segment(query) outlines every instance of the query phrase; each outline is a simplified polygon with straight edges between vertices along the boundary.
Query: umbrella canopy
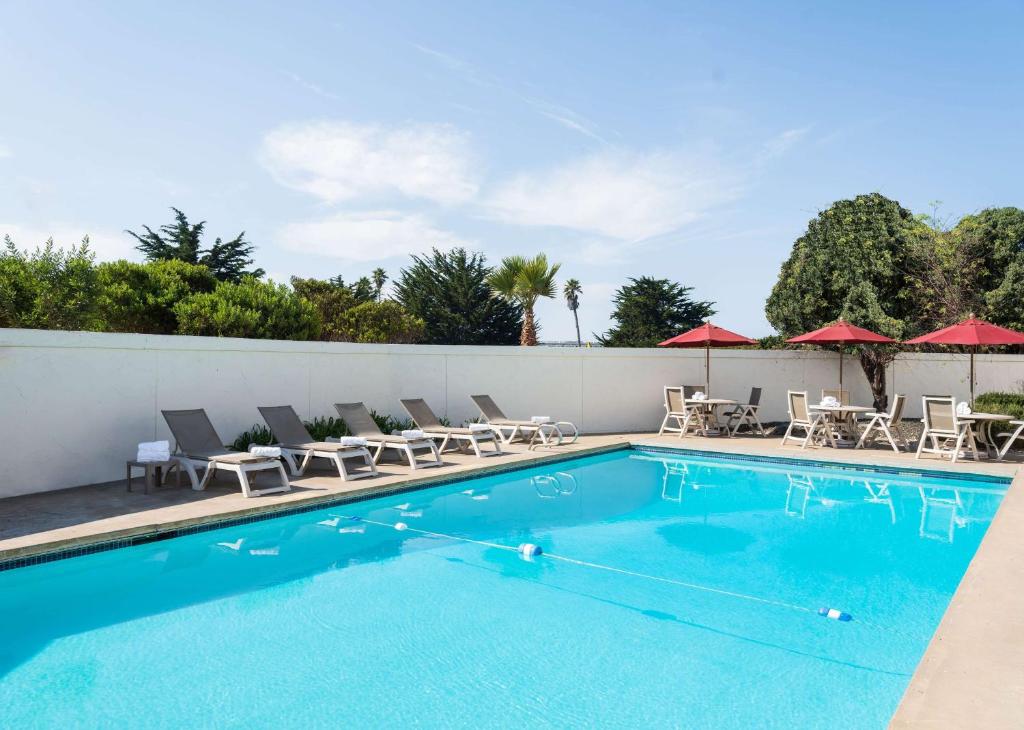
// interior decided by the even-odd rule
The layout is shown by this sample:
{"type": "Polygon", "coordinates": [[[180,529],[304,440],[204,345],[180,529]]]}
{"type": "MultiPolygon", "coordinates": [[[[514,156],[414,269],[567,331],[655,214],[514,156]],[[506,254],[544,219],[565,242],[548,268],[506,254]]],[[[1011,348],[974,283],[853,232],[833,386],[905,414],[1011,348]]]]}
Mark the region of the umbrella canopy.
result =
{"type": "Polygon", "coordinates": [[[710,359],[709,348],[758,344],[754,340],[714,325],[709,321],[691,330],[666,340],[658,344],[659,347],[705,347],[706,394],[710,396],[710,359]]]}
{"type": "Polygon", "coordinates": [[[929,344],[960,345],[970,347],[970,384],[971,406],[974,402],[975,378],[974,356],[979,346],[1024,345],[1024,334],[1010,329],[1001,327],[972,316],[954,325],[905,341],[904,344],[929,344]]]}
{"type": "MultiPolygon", "coordinates": [[[[841,318],[836,323],[786,340],[787,343],[800,344],[839,345],[896,343],[894,339],[884,336],[854,325],[841,318]]],[[[840,391],[843,386],[843,352],[840,348],[839,354],[840,358],[839,379],[840,391]]]]}

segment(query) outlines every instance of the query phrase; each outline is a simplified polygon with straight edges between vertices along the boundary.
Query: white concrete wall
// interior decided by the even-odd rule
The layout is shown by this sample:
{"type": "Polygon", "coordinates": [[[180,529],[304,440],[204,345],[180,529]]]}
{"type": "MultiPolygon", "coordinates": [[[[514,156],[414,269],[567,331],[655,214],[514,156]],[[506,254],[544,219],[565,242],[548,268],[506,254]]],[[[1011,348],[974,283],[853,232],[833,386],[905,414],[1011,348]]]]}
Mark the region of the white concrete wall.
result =
{"type": "MultiPolygon", "coordinates": [[[[469,394],[489,392],[511,417],[547,415],[576,422],[586,432],[655,430],[662,416],[661,386],[703,383],[703,350],[605,349],[367,345],[0,329],[0,497],[119,479],[138,441],[170,437],[159,410],[204,407],[226,442],[260,419],[256,405],[292,404],[303,418],[334,414],[332,403],[359,399],[376,410],[402,416],[400,397],[424,397],[436,411],[457,422],[476,415],[469,394]]],[[[837,355],[826,352],[717,350],[712,352],[712,393],[744,400],[753,384],[763,387],[764,420],[784,420],[786,388],[805,389],[814,394],[837,383],[837,355]]],[[[902,354],[889,375],[897,391],[908,394],[908,416],[919,416],[922,393],[968,394],[966,356],[902,354]]],[[[1024,356],[978,356],[978,390],[1020,390],[1024,376],[1024,356]]],[[[853,401],[870,405],[870,392],[856,360],[848,357],[845,372],[853,401]]]]}

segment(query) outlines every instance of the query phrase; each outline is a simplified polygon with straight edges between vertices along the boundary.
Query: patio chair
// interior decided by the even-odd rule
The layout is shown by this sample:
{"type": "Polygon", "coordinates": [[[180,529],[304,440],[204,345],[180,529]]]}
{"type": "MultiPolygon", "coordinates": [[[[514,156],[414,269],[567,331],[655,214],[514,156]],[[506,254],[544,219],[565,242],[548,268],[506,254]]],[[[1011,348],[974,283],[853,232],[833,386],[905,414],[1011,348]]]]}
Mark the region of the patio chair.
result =
{"type": "Polygon", "coordinates": [[[175,440],[174,454],[177,461],[189,476],[193,490],[204,491],[216,470],[229,471],[237,475],[244,497],[250,497],[290,491],[290,485],[281,461],[277,458],[233,451],[226,448],[216,432],[208,416],[203,409],[186,410],[163,410],[162,414],[175,440]],[[257,491],[251,488],[248,475],[261,471],[276,470],[280,478],[280,485],[257,491]],[[196,468],[205,469],[201,480],[196,468]]]}
{"type": "Polygon", "coordinates": [[[461,453],[465,451],[464,444],[468,444],[478,458],[502,455],[500,437],[492,430],[481,430],[470,428],[446,427],[440,421],[424,399],[401,399],[401,404],[417,426],[431,439],[442,439],[438,449],[442,453],[452,441],[461,453]],[[493,443],[493,450],[485,453],[481,450],[480,445],[486,442],[493,443]]]}
{"type": "Polygon", "coordinates": [[[257,408],[271,430],[293,475],[300,476],[304,473],[313,458],[324,458],[332,460],[336,465],[339,475],[344,481],[377,475],[377,469],[366,446],[353,446],[332,442],[318,442],[310,434],[293,408],[287,406],[261,406],[257,408]],[[367,470],[353,471],[345,464],[345,459],[361,459],[367,470]],[[301,463],[296,463],[296,457],[301,457],[301,463]]]}
{"type": "Polygon", "coordinates": [[[888,413],[869,413],[864,415],[868,418],[866,427],[857,443],[855,448],[864,448],[867,443],[872,442],[881,434],[889,443],[894,451],[898,453],[902,448],[909,451],[910,447],[903,433],[901,425],[902,415],[905,402],[905,396],[897,393],[894,397],[892,407],[888,413]]]}
{"type": "Polygon", "coordinates": [[[571,429],[571,444],[577,440],[579,433],[577,428],[573,423],[566,421],[549,421],[541,423],[535,420],[516,420],[507,418],[491,397],[485,394],[470,396],[480,411],[483,421],[492,426],[507,445],[517,437],[531,445],[539,438],[544,445],[550,445],[553,438],[556,446],[562,444],[567,430],[571,429]],[[526,434],[530,434],[530,438],[526,439],[526,434]]]}
{"type": "Polygon", "coordinates": [[[752,434],[756,428],[760,436],[766,436],[767,433],[758,418],[759,403],[763,388],[757,387],[752,387],[747,403],[738,405],[722,415],[726,418],[726,429],[731,427],[731,431],[734,436],[743,425],[747,425],[752,434]]]}
{"type": "Polygon", "coordinates": [[[336,409],[352,435],[366,439],[368,443],[377,447],[373,455],[373,463],[378,463],[385,449],[392,449],[406,456],[411,470],[415,470],[420,467],[431,467],[442,466],[443,462],[434,440],[426,436],[409,438],[398,435],[387,435],[382,432],[363,403],[334,404],[336,409]],[[425,462],[417,461],[416,450],[429,450],[435,460],[425,462]]]}
{"type": "Polygon", "coordinates": [[[823,413],[811,413],[808,407],[808,396],[806,391],[787,391],[787,399],[790,423],[782,439],[780,446],[785,446],[788,440],[801,441],[801,447],[805,448],[814,441],[819,432],[832,446],[836,447],[835,438],[823,413]],[[793,435],[795,429],[801,429],[806,433],[803,439],[793,435]]]}
{"type": "Polygon", "coordinates": [[[659,437],[666,432],[678,433],[680,438],[689,430],[691,423],[696,427],[699,422],[699,416],[695,407],[685,405],[684,394],[684,387],[676,386],[664,386],[664,406],[666,413],[658,433],[659,437]],[[676,424],[675,428],[667,425],[673,420],[676,424]]]}
{"type": "Polygon", "coordinates": [[[941,456],[950,455],[952,464],[956,462],[965,444],[969,449],[974,460],[979,460],[974,432],[971,421],[962,419],[957,415],[955,398],[951,396],[926,395],[922,397],[923,422],[924,426],[915,457],[919,459],[923,453],[933,453],[941,456]]]}
{"type": "Polygon", "coordinates": [[[840,404],[845,406],[850,405],[849,391],[842,389],[822,389],[821,394],[822,400],[829,397],[835,398],[840,404]]]}
{"type": "Polygon", "coordinates": [[[999,438],[1005,439],[1004,445],[997,450],[997,459],[1003,460],[1017,439],[1021,437],[1024,432],[1024,420],[1013,420],[1008,422],[1008,425],[1014,427],[1014,430],[999,435],[999,438]]]}

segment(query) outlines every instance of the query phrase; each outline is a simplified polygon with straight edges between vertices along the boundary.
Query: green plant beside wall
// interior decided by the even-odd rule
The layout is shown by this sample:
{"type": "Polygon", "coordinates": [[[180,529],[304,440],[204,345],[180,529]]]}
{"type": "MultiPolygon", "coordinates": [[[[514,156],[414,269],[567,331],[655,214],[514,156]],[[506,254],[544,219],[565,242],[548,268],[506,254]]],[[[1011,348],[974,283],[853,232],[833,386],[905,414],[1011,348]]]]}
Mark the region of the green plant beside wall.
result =
{"type": "Polygon", "coordinates": [[[194,295],[174,305],[174,312],[179,320],[179,334],[287,340],[317,340],[321,330],[321,319],[313,305],[284,286],[258,280],[252,277],[244,277],[240,283],[220,282],[213,292],[194,295]]]}
{"type": "MultiPolygon", "coordinates": [[[[987,392],[976,397],[973,411],[1009,415],[1017,420],[1024,419],[1024,393],[992,392],[987,392]]],[[[994,422],[991,430],[996,433],[1010,431],[1014,427],[1005,422],[994,422]]]]}

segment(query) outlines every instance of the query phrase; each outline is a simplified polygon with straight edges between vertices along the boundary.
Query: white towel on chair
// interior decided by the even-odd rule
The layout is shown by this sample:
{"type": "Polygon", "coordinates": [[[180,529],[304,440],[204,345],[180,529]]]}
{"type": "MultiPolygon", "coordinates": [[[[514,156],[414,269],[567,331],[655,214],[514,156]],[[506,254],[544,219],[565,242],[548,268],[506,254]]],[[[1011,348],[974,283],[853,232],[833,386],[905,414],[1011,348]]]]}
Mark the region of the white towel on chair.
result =
{"type": "Polygon", "coordinates": [[[691,395],[691,400],[698,401],[703,401],[707,399],[707,395],[702,391],[696,391],[691,395]]]}
{"type": "Polygon", "coordinates": [[[403,438],[410,439],[421,439],[426,437],[424,431],[417,429],[408,429],[406,430],[402,430],[400,434],[403,438]]]}
{"type": "Polygon", "coordinates": [[[956,411],[957,416],[966,416],[971,415],[972,409],[966,401],[962,401],[957,404],[956,411]]]}
{"type": "Polygon", "coordinates": [[[351,436],[347,436],[343,437],[328,437],[327,442],[336,442],[343,446],[352,447],[364,447],[368,444],[366,438],[351,436]]]}
{"type": "Polygon", "coordinates": [[[282,454],[280,447],[272,446],[263,446],[254,444],[250,444],[248,450],[251,455],[256,456],[272,458],[279,458],[282,454]]]}
{"type": "Polygon", "coordinates": [[[138,444],[137,455],[137,461],[142,462],[157,462],[168,461],[170,458],[170,446],[168,441],[143,442],[138,444]]]}
{"type": "Polygon", "coordinates": [[[551,423],[552,420],[550,416],[532,416],[530,420],[535,424],[544,424],[551,423]]]}
{"type": "Polygon", "coordinates": [[[492,427],[488,424],[476,423],[470,423],[468,426],[469,430],[475,432],[482,432],[486,433],[492,431],[492,427]]]}
{"type": "Polygon", "coordinates": [[[821,406],[831,408],[839,407],[841,405],[838,399],[833,396],[827,396],[822,398],[820,404],[821,406]]]}

